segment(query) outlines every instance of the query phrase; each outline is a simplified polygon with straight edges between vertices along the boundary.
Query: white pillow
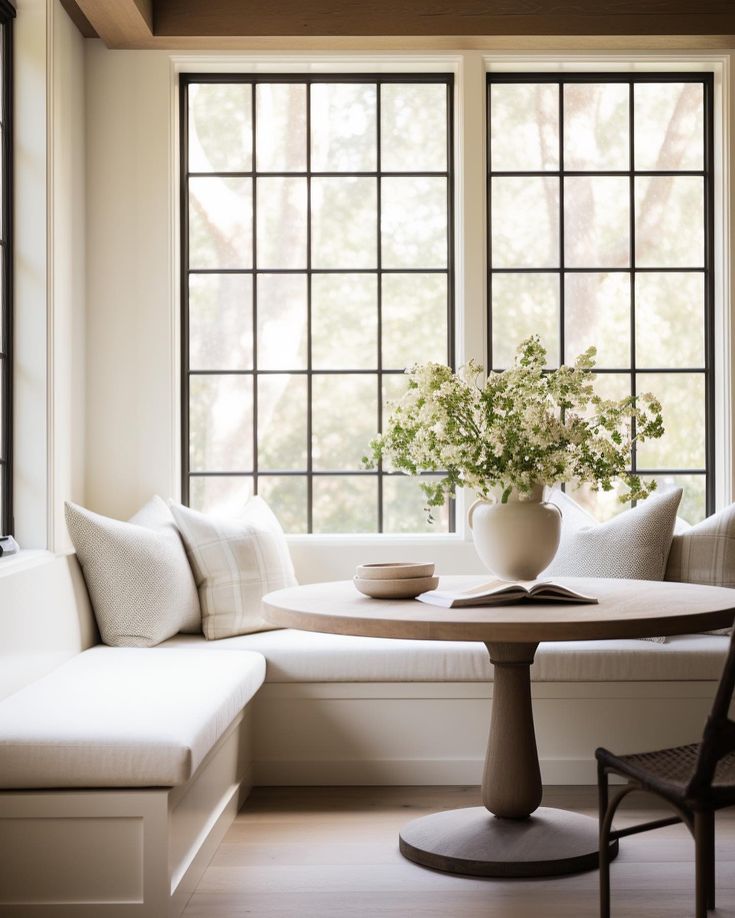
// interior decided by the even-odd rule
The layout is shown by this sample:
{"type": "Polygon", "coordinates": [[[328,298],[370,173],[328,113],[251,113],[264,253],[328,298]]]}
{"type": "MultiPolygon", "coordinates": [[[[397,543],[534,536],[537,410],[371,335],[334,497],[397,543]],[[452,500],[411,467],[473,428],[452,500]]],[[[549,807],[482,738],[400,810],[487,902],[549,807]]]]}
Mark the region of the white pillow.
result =
{"type": "Polygon", "coordinates": [[[296,578],[283,531],[277,519],[263,499],[257,496],[250,499],[239,517],[230,518],[208,515],[181,505],[171,504],[171,509],[183,539],[199,592],[204,636],[208,639],[217,639],[272,629],[276,627],[265,619],[262,607],[262,596],[271,591],[296,585],[296,578]]]}
{"type": "Polygon", "coordinates": [[[201,615],[196,587],[181,539],[165,502],[159,497],[154,497],[128,522],[118,521],[92,512],[70,502],[65,503],[65,514],[68,530],[84,575],[102,641],[111,646],[145,647],[156,645],[181,631],[201,631],[201,615]]]}
{"type": "Polygon", "coordinates": [[[677,517],[676,513],[683,493],[681,488],[675,488],[641,501],[636,507],[624,512],[604,523],[599,523],[562,491],[553,492],[549,499],[561,509],[563,522],[559,551],[543,575],[640,579],[645,580],[663,580],[677,517]]]}

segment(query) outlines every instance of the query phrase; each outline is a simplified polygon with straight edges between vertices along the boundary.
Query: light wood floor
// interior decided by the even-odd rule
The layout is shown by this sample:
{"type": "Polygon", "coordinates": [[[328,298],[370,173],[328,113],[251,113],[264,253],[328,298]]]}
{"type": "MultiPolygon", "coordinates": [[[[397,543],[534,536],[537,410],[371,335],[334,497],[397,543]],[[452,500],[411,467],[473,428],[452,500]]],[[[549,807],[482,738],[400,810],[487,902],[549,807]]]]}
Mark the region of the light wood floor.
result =
{"type": "MultiPolygon", "coordinates": [[[[256,788],[229,831],[185,910],[184,918],[372,918],[594,918],[597,914],[597,872],[556,879],[501,881],[450,876],[425,869],[404,860],[397,850],[397,830],[412,818],[444,808],[479,804],[478,788],[375,787],[371,788],[256,788]]],[[[687,918],[693,914],[693,845],[686,828],[675,826],[621,840],[621,853],[612,866],[614,918],[687,918]]],[[[735,916],[735,810],[718,813],[718,909],[712,916],[735,916]]],[[[597,809],[595,788],[568,787],[546,789],[544,803],[594,815],[597,809]]],[[[631,795],[618,820],[618,826],[668,813],[641,795],[631,795]]]]}

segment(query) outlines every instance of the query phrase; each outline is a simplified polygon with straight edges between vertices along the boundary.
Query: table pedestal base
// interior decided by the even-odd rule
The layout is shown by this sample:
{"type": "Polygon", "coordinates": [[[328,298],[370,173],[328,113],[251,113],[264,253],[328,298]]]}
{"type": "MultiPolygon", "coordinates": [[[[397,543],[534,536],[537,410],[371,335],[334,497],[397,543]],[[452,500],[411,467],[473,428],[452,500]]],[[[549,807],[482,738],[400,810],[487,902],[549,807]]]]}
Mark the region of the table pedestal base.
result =
{"type": "MultiPolygon", "coordinates": [[[[484,807],[471,807],[428,815],[410,823],[400,832],[400,851],[407,858],[426,867],[458,874],[492,877],[533,877],[563,875],[595,869],[598,865],[598,821],[593,818],[562,810],[542,807],[525,819],[507,819],[495,817],[484,807]]],[[[610,859],[618,854],[618,843],[616,839],[610,846],[610,859]]]]}

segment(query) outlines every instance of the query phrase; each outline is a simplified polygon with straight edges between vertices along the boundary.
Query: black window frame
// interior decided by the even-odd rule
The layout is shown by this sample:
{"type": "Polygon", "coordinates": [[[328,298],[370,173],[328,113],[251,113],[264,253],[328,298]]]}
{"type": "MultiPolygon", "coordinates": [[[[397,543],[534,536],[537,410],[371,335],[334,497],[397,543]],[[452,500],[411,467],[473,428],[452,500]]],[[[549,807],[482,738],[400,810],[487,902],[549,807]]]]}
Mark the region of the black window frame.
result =
{"type": "MultiPolygon", "coordinates": [[[[386,477],[396,474],[383,469],[381,462],[375,470],[314,470],[312,455],[312,378],[316,375],[376,375],[378,385],[377,430],[383,430],[382,380],[387,376],[403,374],[402,370],[384,369],[382,362],[382,285],[377,283],[377,368],[366,370],[313,370],[311,353],[312,278],[315,274],[352,273],[371,275],[441,273],[447,276],[447,365],[456,368],[455,346],[455,231],[454,74],[448,71],[384,73],[366,72],[336,73],[233,73],[187,72],[179,75],[179,153],[181,329],[180,412],[181,488],[182,503],[189,505],[191,478],[216,476],[252,478],[254,495],[258,493],[258,477],[295,476],[307,478],[307,534],[314,534],[313,484],[315,477],[377,477],[377,529],[356,535],[382,534],[384,530],[383,488],[386,477]],[[224,174],[251,178],[284,175],[306,178],[309,189],[312,177],[370,177],[378,179],[378,189],[382,178],[434,176],[447,177],[447,269],[404,268],[383,269],[381,257],[381,194],[377,195],[377,267],[369,269],[313,269],[311,263],[311,194],[307,198],[307,267],[303,270],[255,268],[257,201],[253,202],[253,267],[249,269],[189,269],[188,181],[191,176],[224,174]],[[252,370],[234,371],[254,378],[271,373],[295,373],[307,377],[307,470],[258,471],[258,436],[257,393],[254,401],[253,424],[253,469],[238,471],[190,471],[189,382],[194,375],[216,375],[218,371],[192,370],[189,361],[189,276],[193,273],[238,273],[251,275],[304,273],[307,277],[307,368],[303,370],[257,370],[257,293],[253,292],[253,337],[254,357],[252,370]],[[418,84],[432,83],[446,86],[447,105],[447,165],[444,171],[393,172],[381,169],[380,132],[380,89],[377,94],[377,162],[375,171],[353,172],[317,172],[310,168],[310,86],[322,83],[418,84]],[[188,160],[188,85],[205,83],[248,84],[253,85],[253,113],[256,85],[271,83],[305,84],[307,88],[307,160],[305,172],[260,172],[253,161],[251,170],[233,173],[189,172],[188,160]]],[[[456,506],[454,498],[448,502],[448,533],[456,532],[456,506]]],[[[253,152],[256,148],[256,121],[253,117],[253,152]]]]}
{"type": "Polygon", "coordinates": [[[10,0],[0,0],[0,25],[2,29],[2,97],[0,101],[0,128],[2,132],[2,142],[0,148],[2,183],[2,206],[0,214],[2,265],[1,283],[3,303],[0,342],[0,386],[2,390],[2,416],[0,420],[3,447],[0,453],[0,494],[2,498],[2,513],[0,517],[0,526],[4,534],[12,534],[14,530],[13,497],[13,30],[16,11],[10,0]]]}
{"type": "Polygon", "coordinates": [[[542,269],[516,268],[492,268],[492,178],[496,176],[558,176],[560,180],[559,221],[559,265],[554,268],[543,268],[543,273],[558,274],[560,278],[559,363],[566,359],[565,345],[564,274],[579,271],[599,271],[630,274],[631,291],[630,328],[630,366],[626,368],[601,368],[600,373],[630,375],[632,394],[636,394],[636,375],[690,373],[703,374],[705,398],[705,469],[649,469],[638,467],[634,443],[631,458],[631,471],[643,475],[703,475],[705,479],[705,514],[715,513],[716,436],[715,423],[715,378],[716,362],[714,342],[715,316],[714,77],[712,72],[675,71],[657,72],[597,72],[591,71],[563,73],[525,71],[521,72],[488,72],[486,76],[486,162],[487,296],[486,302],[488,367],[494,370],[493,364],[492,289],[493,275],[497,273],[535,273],[542,269]],[[641,368],[636,365],[636,339],[635,282],[636,272],[699,272],[704,278],[704,368],[641,368]],[[704,265],[700,268],[677,267],[637,268],[635,258],[635,231],[634,178],[639,175],[701,175],[704,185],[704,265]],[[564,261],[564,177],[569,176],[609,176],[629,177],[630,182],[630,265],[624,268],[568,268],[564,261]],[[699,170],[636,170],[634,157],[635,139],[633,88],[637,83],[697,83],[703,86],[703,168],[699,170]],[[550,83],[559,85],[559,169],[509,171],[492,169],[490,144],[492,84],[524,84],[550,83]],[[573,83],[627,83],[629,87],[629,168],[625,170],[564,170],[564,85],[573,83]]]}

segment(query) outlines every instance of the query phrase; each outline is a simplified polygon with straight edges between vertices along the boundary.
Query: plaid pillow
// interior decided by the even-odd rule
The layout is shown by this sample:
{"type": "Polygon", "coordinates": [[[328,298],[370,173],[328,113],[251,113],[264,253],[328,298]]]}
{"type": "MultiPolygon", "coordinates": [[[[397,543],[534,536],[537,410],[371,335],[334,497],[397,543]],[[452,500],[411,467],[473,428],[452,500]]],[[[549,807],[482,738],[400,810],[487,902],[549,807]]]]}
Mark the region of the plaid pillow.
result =
{"type": "MultiPolygon", "coordinates": [[[[735,503],[701,522],[674,536],[669,555],[664,579],[668,581],[693,583],[731,588],[735,588],[735,503]]],[[[721,629],[710,633],[729,634],[731,629],[721,629]]]]}

